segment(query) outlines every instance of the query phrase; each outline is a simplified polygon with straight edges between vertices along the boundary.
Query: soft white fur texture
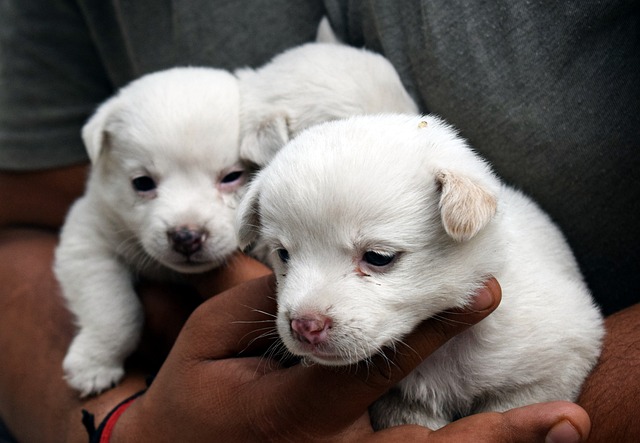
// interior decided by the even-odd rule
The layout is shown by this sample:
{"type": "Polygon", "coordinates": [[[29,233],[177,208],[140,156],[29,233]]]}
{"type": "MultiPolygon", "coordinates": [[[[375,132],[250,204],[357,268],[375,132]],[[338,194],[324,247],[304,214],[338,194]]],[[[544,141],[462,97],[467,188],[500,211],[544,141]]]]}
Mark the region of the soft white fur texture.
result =
{"type": "Polygon", "coordinates": [[[166,279],[185,273],[203,272],[219,265],[238,248],[234,232],[235,208],[246,175],[239,159],[239,88],[234,75],[220,70],[194,67],[172,69],[144,76],[120,90],[118,94],[101,105],[85,126],[82,134],[92,165],[85,195],[74,204],[64,225],[55,259],[55,271],[70,309],[76,318],[78,330],[63,363],[66,380],[84,396],[102,391],[117,383],[123,374],[123,361],[137,345],[143,320],[141,307],[133,287],[137,275],[166,279]],[[134,188],[135,179],[141,180],[142,187],[134,188]]]}
{"type": "Polygon", "coordinates": [[[265,65],[255,70],[247,68],[234,72],[239,79],[241,94],[241,158],[263,167],[285,143],[304,129],[318,123],[361,114],[374,114],[382,112],[414,113],[418,111],[416,104],[405,90],[397,73],[389,61],[382,56],[373,52],[340,44],[325,18],[318,28],[318,42],[305,44],[288,50],[278,55],[265,65]]]}
{"type": "Polygon", "coordinates": [[[346,365],[364,360],[388,346],[408,353],[401,340],[421,322],[447,309],[465,306],[486,277],[494,275],[502,285],[503,301],[493,314],[443,346],[372,407],[372,419],[377,428],[413,422],[437,429],[461,415],[484,411],[501,411],[525,404],[558,399],[573,400],[598,357],[604,326],[571,252],[560,231],[535,203],[519,192],[501,183],[487,163],[471,150],[452,128],[434,116],[383,115],[358,117],[321,124],[303,132],[285,146],[251,184],[238,209],[238,236],[242,247],[258,238],[268,244],[278,282],[277,329],[287,349],[308,361],[328,365],[346,365]]]}

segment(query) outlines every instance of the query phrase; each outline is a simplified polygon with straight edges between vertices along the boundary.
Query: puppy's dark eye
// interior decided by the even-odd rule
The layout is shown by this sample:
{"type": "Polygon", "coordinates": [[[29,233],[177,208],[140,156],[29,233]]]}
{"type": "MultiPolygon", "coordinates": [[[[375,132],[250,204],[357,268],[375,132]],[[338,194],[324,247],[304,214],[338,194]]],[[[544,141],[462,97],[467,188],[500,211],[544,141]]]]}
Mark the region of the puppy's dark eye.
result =
{"type": "Polygon", "coordinates": [[[235,171],[228,174],[222,178],[221,183],[230,183],[235,181],[241,178],[244,173],[244,171],[239,170],[241,171],[235,171]]]}
{"type": "Polygon", "coordinates": [[[382,267],[388,265],[395,259],[396,255],[393,253],[384,253],[373,251],[368,251],[363,255],[363,259],[367,264],[378,267],[382,267]]]}
{"type": "Polygon", "coordinates": [[[138,192],[148,192],[154,190],[157,186],[155,182],[151,177],[147,176],[140,176],[132,179],[132,184],[134,189],[138,192]]]}
{"type": "Polygon", "coordinates": [[[278,249],[277,252],[278,256],[282,262],[282,263],[286,264],[289,260],[289,254],[287,250],[282,248],[280,249],[278,249]]]}

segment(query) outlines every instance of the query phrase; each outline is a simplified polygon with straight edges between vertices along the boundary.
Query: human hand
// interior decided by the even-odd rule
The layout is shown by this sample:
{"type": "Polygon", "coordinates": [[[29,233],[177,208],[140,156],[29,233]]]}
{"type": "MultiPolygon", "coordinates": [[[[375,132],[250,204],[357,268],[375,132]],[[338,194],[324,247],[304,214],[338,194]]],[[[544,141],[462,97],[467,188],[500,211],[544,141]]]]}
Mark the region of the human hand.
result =
{"type": "Polygon", "coordinates": [[[406,441],[419,438],[444,441],[542,441],[552,427],[556,432],[575,430],[574,436],[587,437],[590,422],[585,412],[576,405],[562,402],[529,406],[502,413],[480,414],[460,420],[434,432],[418,426],[402,426],[373,433],[366,410],[369,405],[448,339],[484,318],[498,306],[501,290],[495,280],[490,280],[476,298],[477,304],[472,309],[444,315],[456,320],[451,322],[432,320],[426,321],[406,341],[406,352],[398,351],[374,359],[372,364],[339,369],[319,366],[305,367],[301,365],[285,368],[273,359],[259,356],[273,341],[275,334],[272,314],[275,310],[273,279],[268,277],[252,281],[225,292],[204,303],[192,314],[149,390],[126,410],[115,427],[112,441],[362,441],[406,441]],[[393,358],[394,365],[388,364],[385,358],[393,358]]]}

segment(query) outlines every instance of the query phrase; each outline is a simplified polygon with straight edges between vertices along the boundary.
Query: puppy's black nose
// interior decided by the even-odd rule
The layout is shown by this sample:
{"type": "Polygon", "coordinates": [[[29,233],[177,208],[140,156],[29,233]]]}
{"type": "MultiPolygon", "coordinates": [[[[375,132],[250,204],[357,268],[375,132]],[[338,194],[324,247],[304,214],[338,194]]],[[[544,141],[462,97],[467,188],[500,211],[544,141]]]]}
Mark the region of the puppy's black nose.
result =
{"type": "Polygon", "coordinates": [[[189,256],[201,249],[202,245],[207,237],[207,233],[205,230],[188,226],[181,226],[167,231],[167,234],[174,250],[186,256],[189,256]]]}

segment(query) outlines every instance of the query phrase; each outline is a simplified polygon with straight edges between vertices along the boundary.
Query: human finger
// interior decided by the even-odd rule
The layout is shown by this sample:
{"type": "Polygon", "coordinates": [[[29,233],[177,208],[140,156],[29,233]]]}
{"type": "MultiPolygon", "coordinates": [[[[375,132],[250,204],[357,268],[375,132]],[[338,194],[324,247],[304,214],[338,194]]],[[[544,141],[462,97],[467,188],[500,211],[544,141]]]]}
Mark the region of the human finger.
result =
{"type": "Polygon", "coordinates": [[[263,338],[271,342],[276,339],[275,320],[276,305],[275,296],[275,280],[271,274],[241,284],[219,294],[203,303],[194,311],[185,325],[176,343],[177,349],[183,349],[190,360],[213,360],[230,358],[239,354],[248,355],[252,349],[263,349],[259,339],[263,338]]]}
{"type": "Polygon", "coordinates": [[[575,443],[587,440],[590,431],[591,423],[588,415],[584,409],[574,403],[559,401],[530,405],[514,409],[501,413],[482,413],[463,418],[444,427],[429,436],[429,442],[451,442],[468,441],[494,443],[506,442],[513,443],[544,442],[553,443],[575,443]]]}
{"type": "MultiPolygon", "coordinates": [[[[137,353],[143,356],[142,360],[161,363],[173,345],[180,331],[194,310],[206,299],[253,279],[271,274],[270,270],[261,263],[242,254],[238,253],[230,258],[226,264],[215,270],[208,273],[188,276],[188,285],[170,284],[144,281],[138,288],[138,293],[145,311],[145,326],[140,348],[137,353]]],[[[245,306],[238,306],[241,311],[245,310],[245,306]]],[[[212,308],[217,311],[228,308],[212,308]]],[[[247,301],[247,306],[251,306],[252,301],[247,301]]],[[[255,296],[248,292],[249,297],[255,296]]]]}
{"type": "Polygon", "coordinates": [[[271,269],[264,264],[253,258],[240,252],[237,252],[227,259],[223,265],[203,274],[193,274],[188,276],[189,282],[193,284],[202,298],[207,299],[248,281],[271,274],[271,269]]]}
{"type": "Polygon", "coordinates": [[[457,309],[445,312],[422,323],[413,333],[403,340],[404,346],[398,347],[397,351],[389,351],[379,359],[393,358],[394,362],[392,366],[381,364],[375,365],[382,371],[386,368],[390,373],[380,373],[380,379],[384,382],[384,378],[398,380],[402,378],[417,366],[429,355],[454,336],[466,330],[486,317],[497,308],[501,300],[502,292],[498,281],[493,277],[486,280],[483,287],[476,292],[472,304],[463,309],[457,309]]]}

